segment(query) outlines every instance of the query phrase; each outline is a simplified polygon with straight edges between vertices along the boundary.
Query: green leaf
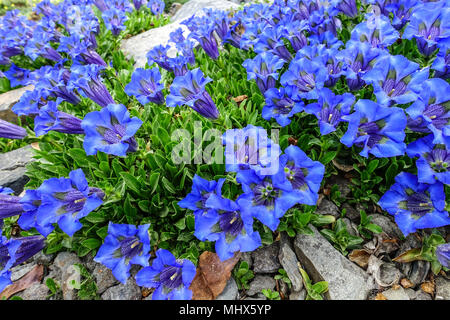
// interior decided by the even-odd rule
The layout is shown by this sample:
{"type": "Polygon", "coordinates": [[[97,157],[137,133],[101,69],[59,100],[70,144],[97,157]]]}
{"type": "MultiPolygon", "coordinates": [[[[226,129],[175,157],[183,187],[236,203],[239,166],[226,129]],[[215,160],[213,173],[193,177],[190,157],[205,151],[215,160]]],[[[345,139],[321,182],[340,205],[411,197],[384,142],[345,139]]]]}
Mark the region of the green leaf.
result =
{"type": "Polygon", "coordinates": [[[154,193],[156,190],[158,186],[160,175],[160,173],[158,172],[152,172],[152,175],[151,173],[149,181],[150,185],[150,193],[154,193]]]}
{"type": "Polygon", "coordinates": [[[67,152],[72,159],[80,166],[83,167],[87,167],[89,164],[89,160],[88,162],[87,156],[84,149],[78,148],[73,148],[68,150],[67,151],[67,152]]]}
{"type": "Polygon", "coordinates": [[[326,165],[334,159],[337,155],[337,151],[333,151],[331,152],[327,152],[323,155],[319,161],[325,165],[326,165]]]}
{"type": "Polygon", "coordinates": [[[99,247],[100,247],[101,243],[98,239],[92,238],[82,241],[81,245],[82,244],[85,247],[91,249],[95,249],[99,247]]]}
{"type": "Polygon", "coordinates": [[[377,234],[382,232],[383,231],[381,227],[375,224],[369,224],[365,226],[365,228],[372,232],[377,234]]]}
{"type": "Polygon", "coordinates": [[[136,193],[140,193],[141,189],[141,185],[137,179],[132,175],[126,172],[121,172],[120,174],[124,181],[127,187],[132,190],[136,192],[136,193]]]}

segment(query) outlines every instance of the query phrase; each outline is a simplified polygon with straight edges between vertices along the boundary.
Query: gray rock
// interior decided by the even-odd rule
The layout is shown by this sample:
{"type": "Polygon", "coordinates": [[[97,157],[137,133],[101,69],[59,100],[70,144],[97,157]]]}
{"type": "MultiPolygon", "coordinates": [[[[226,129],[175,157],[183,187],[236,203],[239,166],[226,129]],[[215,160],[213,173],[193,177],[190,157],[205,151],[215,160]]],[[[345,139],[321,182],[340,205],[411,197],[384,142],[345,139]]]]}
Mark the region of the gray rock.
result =
{"type": "Polygon", "coordinates": [[[344,203],[341,207],[341,212],[344,208],[346,210],[345,217],[349,219],[353,222],[358,222],[359,224],[360,219],[360,215],[358,210],[357,210],[347,203],[344,203]]]}
{"type": "Polygon", "coordinates": [[[395,264],[391,263],[384,263],[380,265],[379,273],[379,277],[381,282],[390,286],[395,284],[398,283],[402,274],[395,266],[395,264]]]}
{"type": "Polygon", "coordinates": [[[344,217],[342,219],[346,225],[347,232],[351,235],[354,236],[359,236],[358,230],[358,226],[349,219],[344,217]]]}
{"type": "Polygon", "coordinates": [[[177,2],[173,2],[169,10],[169,14],[170,16],[174,16],[179,10],[182,6],[182,4],[177,2]]]}
{"type": "Polygon", "coordinates": [[[427,293],[421,290],[417,290],[415,296],[416,297],[412,300],[432,300],[432,297],[427,293]]]}
{"type": "Polygon", "coordinates": [[[344,178],[340,176],[332,176],[327,182],[329,185],[334,186],[332,185],[337,185],[340,192],[341,197],[346,198],[347,198],[351,191],[350,187],[351,183],[349,180],[344,178]]]}
{"type": "Polygon", "coordinates": [[[14,190],[16,194],[20,194],[22,192],[23,188],[29,179],[26,175],[26,165],[36,159],[31,158],[35,155],[34,154],[31,146],[27,146],[6,153],[0,154],[0,185],[5,187],[9,187],[14,190]]]}
{"type": "Polygon", "coordinates": [[[55,257],[55,255],[53,254],[48,255],[46,254],[42,251],[41,251],[35,255],[32,260],[38,264],[41,264],[46,266],[50,265],[55,257]]]}
{"type": "Polygon", "coordinates": [[[292,292],[289,297],[289,300],[305,300],[306,296],[306,291],[305,289],[301,289],[303,290],[297,292],[295,291],[292,292]]]}
{"type": "Polygon", "coordinates": [[[403,236],[402,232],[400,230],[397,225],[393,220],[391,217],[386,216],[379,214],[371,214],[367,217],[372,217],[371,222],[372,223],[378,225],[382,228],[385,233],[392,237],[398,238],[402,238],[403,236]]]}
{"type": "Polygon", "coordinates": [[[416,286],[424,282],[430,270],[430,263],[427,261],[414,261],[410,263],[404,263],[400,264],[400,268],[404,275],[416,286]]]}
{"type": "MultiPolygon", "coordinates": [[[[147,60],[146,56],[149,50],[159,45],[165,46],[169,43],[170,33],[174,31],[178,28],[183,28],[185,38],[190,32],[186,26],[179,24],[184,20],[195,14],[197,15],[202,14],[202,8],[210,8],[222,10],[225,10],[238,7],[237,5],[231,2],[223,0],[191,0],[182,7],[175,15],[172,19],[174,22],[161,27],[152,29],[131,38],[122,41],[121,49],[128,58],[134,58],[136,68],[145,66],[147,60]]],[[[175,57],[177,52],[174,44],[170,43],[171,47],[168,53],[168,57],[175,57]]]]}
{"type": "Polygon", "coordinates": [[[281,266],[277,258],[279,251],[279,242],[275,242],[270,245],[258,249],[252,253],[253,263],[253,271],[256,273],[276,273],[281,266]]]}
{"type": "Polygon", "coordinates": [[[86,268],[88,271],[93,272],[96,267],[99,264],[92,259],[94,259],[94,255],[91,253],[90,253],[85,256],[81,258],[81,260],[83,264],[86,268]]]}
{"type": "Polygon", "coordinates": [[[115,278],[110,269],[100,264],[96,264],[96,266],[92,274],[94,277],[96,281],[98,294],[102,294],[104,292],[109,288],[119,283],[119,281],[115,278]]]}
{"type": "Polygon", "coordinates": [[[134,278],[130,277],[125,284],[120,284],[109,288],[100,296],[104,300],[142,300],[142,294],[140,289],[137,285],[134,278]]]}
{"type": "Polygon", "coordinates": [[[450,280],[440,276],[441,277],[437,277],[435,281],[436,291],[435,299],[438,300],[450,300],[450,280]]]}
{"type": "Polygon", "coordinates": [[[24,300],[46,300],[48,295],[50,294],[48,287],[44,284],[39,283],[35,283],[30,286],[30,287],[26,289],[17,296],[19,296],[24,300]]]}
{"type": "Polygon", "coordinates": [[[235,280],[232,276],[228,281],[226,286],[223,291],[216,299],[217,300],[237,300],[238,298],[238,288],[235,280]]]}
{"type": "Polygon", "coordinates": [[[267,298],[264,294],[260,293],[258,294],[253,297],[247,297],[242,300],[251,300],[255,301],[260,300],[267,300],[267,298]]]}
{"type": "Polygon", "coordinates": [[[238,5],[232,2],[223,0],[191,0],[184,4],[178,12],[173,16],[172,21],[182,21],[194,15],[198,16],[203,14],[203,9],[208,9],[223,10],[223,11],[231,9],[235,9],[239,7],[238,5]]]}
{"type": "Polygon", "coordinates": [[[18,118],[16,114],[12,112],[11,108],[19,101],[21,97],[26,91],[30,91],[34,90],[34,86],[30,85],[25,87],[9,91],[0,95],[0,119],[4,120],[9,122],[16,123],[18,118]]]}
{"type": "Polygon", "coordinates": [[[280,247],[279,256],[279,260],[283,268],[286,272],[292,284],[292,289],[295,291],[300,291],[303,287],[303,283],[301,275],[298,268],[298,261],[296,256],[294,252],[287,243],[282,243],[280,247]]]}
{"type": "Polygon", "coordinates": [[[36,263],[28,263],[30,264],[19,265],[11,269],[11,281],[15,281],[18,280],[24,276],[33,269],[36,265],[36,263]]]}
{"type": "Polygon", "coordinates": [[[269,289],[273,290],[275,288],[276,284],[275,280],[272,277],[263,275],[256,275],[253,281],[250,283],[249,288],[245,293],[249,296],[253,296],[259,293],[264,289],[269,289]]]}
{"type": "Polygon", "coordinates": [[[75,266],[75,264],[81,264],[80,260],[76,254],[67,252],[60,252],[56,257],[54,261],[54,266],[59,269],[61,276],[61,287],[64,300],[74,300],[77,298],[76,289],[71,282],[81,283],[81,276],[79,272],[75,266]]]}
{"type": "Polygon", "coordinates": [[[318,207],[316,211],[317,214],[326,215],[331,215],[335,217],[335,218],[339,218],[340,217],[340,213],[339,209],[333,202],[326,199],[323,199],[318,207]]]}
{"type": "Polygon", "coordinates": [[[326,298],[334,300],[365,300],[371,289],[375,288],[375,284],[372,277],[368,276],[361,268],[347,259],[338,251],[318,232],[316,228],[310,227],[314,232],[313,236],[300,234],[295,238],[294,245],[295,251],[300,262],[304,267],[313,282],[323,281],[324,280],[328,282],[329,290],[325,295],[326,298]]]}
{"type": "Polygon", "coordinates": [[[409,296],[403,287],[399,286],[397,289],[391,288],[381,293],[389,300],[410,300],[410,298],[409,296]]]}

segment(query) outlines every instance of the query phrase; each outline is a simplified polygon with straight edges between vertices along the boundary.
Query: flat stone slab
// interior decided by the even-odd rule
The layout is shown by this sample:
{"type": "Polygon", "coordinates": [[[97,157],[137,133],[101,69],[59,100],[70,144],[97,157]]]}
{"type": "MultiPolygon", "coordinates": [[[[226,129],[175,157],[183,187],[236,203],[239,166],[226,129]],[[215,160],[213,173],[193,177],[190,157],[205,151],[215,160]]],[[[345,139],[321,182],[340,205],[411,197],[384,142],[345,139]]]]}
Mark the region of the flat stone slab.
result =
{"type": "Polygon", "coordinates": [[[25,174],[26,172],[26,165],[31,162],[36,160],[33,159],[34,153],[31,146],[27,146],[6,153],[0,154],[0,186],[12,188],[17,195],[21,193],[25,184],[27,183],[28,179],[25,174]]]}
{"type": "Polygon", "coordinates": [[[11,108],[19,101],[21,97],[26,91],[30,91],[34,90],[33,84],[28,86],[24,87],[6,92],[7,93],[0,94],[0,119],[13,123],[17,122],[17,115],[12,112],[11,108]]]}
{"type": "Polygon", "coordinates": [[[370,290],[375,289],[375,284],[374,279],[363,271],[363,270],[346,258],[327,241],[312,225],[311,228],[314,232],[314,236],[300,234],[295,238],[294,245],[295,251],[299,260],[312,280],[316,282],[324,280],[328,282],[329,290],[325,295],[326,299],[337,300],[366,300],[370,290]]]}
{"type": "MultiPolygon", "coordinates": [[[[173,22],[161,27],[152,29],[131,38],[122,41],[121,49],[128,58],[134,58],[136,68],[144,67],[147,61],[146,54],[153,48],[159,45],[165,46],[169,43],[170,33],[181,27],[184,32],[184,36],[187,37],[190,32],[187,27],[180,23],[193,15],[197,16],[203,14],[203,9],[208,8],[222,10],[226,10],[240,7],[238,5],[229,1],[221,0],[191,0],[181,7],[181,8],[172,19],[173,22]]],[[[168,57],[175,57],[177,52],[175,46],[171,42],[171,48],[168,52],[168,57]]]]}

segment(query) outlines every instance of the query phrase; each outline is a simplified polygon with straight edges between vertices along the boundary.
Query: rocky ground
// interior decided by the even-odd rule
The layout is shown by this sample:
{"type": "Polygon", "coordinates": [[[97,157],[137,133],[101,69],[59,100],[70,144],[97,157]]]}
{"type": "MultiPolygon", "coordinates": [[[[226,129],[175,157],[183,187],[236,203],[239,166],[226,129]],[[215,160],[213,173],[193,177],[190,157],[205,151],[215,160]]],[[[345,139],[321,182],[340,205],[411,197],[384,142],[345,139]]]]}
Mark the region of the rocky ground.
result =
{"type": "MultiPolygon", "coordinates": [[[[381,226],[383,232],[363,244],[360,250],[351,252],[346,256],[336,249],[313,226],[314,236],[299,234],[294,238],[290,238],[285,234],[281,234],[273,244],[242,255],[241,261],[246,261],[254,276],[248,283],[248,289],[239,290],[235,279],[231,278],[218,300],[264,300],[268,298],[260,291],[266,289],[277,290],[283,299],[304,300],[307,294],[299,269],[299,265],[306,270],[313,283],[324,280],[328,282],[329,289],[324,298],[335,300],[349,299],[406,300],[450,300],[450,278],[444,274],[434,276],[430,270],[430,262],[418,261],[410,263],[401,263],[393,262],[393,258],[410,249],[419,247],[422,243],[415,235],[411,235],[401,242],[402,236],[392,217],[368,210],[367,212],[372,218],[371,222],[381,226]],[[284,269],[291,283],[291,288],[283,281],[274,277],[279,274],[279,269],[284,269]]],[[[80,258],[75,253],[61,252],[55,255],[47,255],[40,253],[28,261],[12,270],[12,281],[19,282],[33,270],[39,270],[33,282],[13,294],[27,300],[62,299],[70,300],[85,298],[111,300],[151,300],[151,290],[138,287],[132,278],[125,284],[121,284],[115,279],[110,270],[99,264],[94,262],[92,255],[80,258]]],[[[241,1],[207,0],[192,0],[184,5],[174,4],[171,9],[172,23],[163,27],[151,30],[123,42],[122,48],[127,55],[134,58],[137,68],[145,64],[145,55],[149,49],[160,44],[167,44],[169,33],[179,27],[182,20],[194,13],[198,13],[203,8],[217,8],[221,9],[236,8],[241,1]]],[[[32,147],[28,146],[11,152],[0,154],[0,185],[14,189],[16,194],[20,194],[28,179],[25,175],[27,163],[33,161],[32,147]]],[[[317,213],[340,218],[342,210],[346,209],[345,222],[349,233],[358,236],[359,206],[353,206],[346,202],[339,207],[324,196],[318,205],[317,213]]],[[[14,121],[15,116],[10,110],[27,88],[23,88],[0,95],[0,119],[14,121]]],[[[349,181],[342,176],[333,178],[326,183],[330,186],[337,185],[342,197],[350,197],[349,181]]],[[[440,233],[449,240],[450,228],[439,228],[440,233]]],[[[133,277],[140,268],[132,268],[133,277]]]]}

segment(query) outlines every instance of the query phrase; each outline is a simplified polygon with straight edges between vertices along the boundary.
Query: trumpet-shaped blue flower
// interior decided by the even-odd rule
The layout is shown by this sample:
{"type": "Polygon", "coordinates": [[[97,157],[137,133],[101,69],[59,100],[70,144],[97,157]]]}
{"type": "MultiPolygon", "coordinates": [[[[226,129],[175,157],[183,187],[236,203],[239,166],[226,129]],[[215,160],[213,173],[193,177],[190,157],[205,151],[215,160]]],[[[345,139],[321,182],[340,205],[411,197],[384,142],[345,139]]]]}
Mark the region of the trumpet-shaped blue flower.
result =
{"type": "Polygon", "coordinates": [[[296,89],[294,86],[289,86],[285,87],[281,87],[280,89],[272,88],[266,91],[264,95],[266,100],[266,104],[263,108],[262,113],[262,117],[267,120],[274,118],[280,126],[284,127],[290,124],[291,120],[290,118],[295,114],[300,112],[304,110],[304,104],[302,100],[294,100],[291,98],[294,94],[296,89]]]}
{"type": "Polygon", "coordinates": [[[225,165],[226,171],[237,172],[241,170],[252,169],[259,173],[270,174],[275,174],[278,170],[278,161],[281,150],[278,144],[274,143],[267,135],[267,131],[261,127],[256,127],[252,125],[248,125],[242,129],[231,129],[226,131],[222,138],[223,143],[225,146],[225,165]]]}
{"type": "Polygon", "coordinates": [[[221,198],[221,190],[225,179],[220,179],[217,181],[214,180],[210,181],[202,178],[196,174],[193,179],[193,183],[191,191],[184,199],[178,202],[179,206],[193,211],[195,216],[195,217],[200,216],[207,213],[211,208],[208,206],[206,204],[209,198],[213,195],[217,198],[221,198]]]}
{"type": "Polygon", "coordinates": [[[149,0],[147,3],[147,7],[151,9],[152,13],[155,15],[160,15],[163,13],[165,6],[165,2],[161,0],[149,0]]]}
{"type": "Polygon", "coordinates": [[[13,88],[19,86],[25,86],[29,84],[29,78],[28,80],[29,70],[18,67],[14,64],[11,64],[10,69],[4,72],[4,76],[8,78],[9,79],[11,88],[13,88]]]}
{"type": "Polygon", "coordinates": [[[277,71],[283,67],[285,62],[277,56],[269,52],[264,52],[259,54],[253,59],[248,59],[244,61],[243,65],[247,72],[247,79],[249,80],[254,79],[256,82],[262,94],[263,94],[269,89],[275,87],[276,81],[279,77],[279,75],[277,71]]]}
{"type": "Polygon", "coordinates": [[[436,249],[436,256],[440,264],[446,268],[450,268],[450,243],[445,243],[447,244],[442,244],[437,246],[436,249]]]}
{"type": "Polygon", "coordinates": [[[0,220],[10,217],[22,214],[24,211],[22,204],[20,202],[21,198],[13,195],[11,195],[3,191],[0,194],[0,220]]]}
{"type": "Polygon", "coordinates": [[[429,72],[429,68],[419,70],[419,65],[400,55],[395,56],[387,55],[377,61],[372,70],[368,71],[362,78],[367,83],[372,84],[378,103],[389,106],[395,104],[405,104],[416,100],[419,94],[422,83],[428,78],[429,72]]]}
{"type": "Polygon", "coordinates": [[[164,86],[161,82],[161,75],[158,68],[147,69],[137,68],[133,73],[131,78],[131,82],[125,87],[125,92],[130,96],[135,96],[140,103],[144,105],[150,102],[158,104],[164,104],[164,96],[162,92],[164,86]]]}
{"type": "Polygon", "coordinates": [[[215,104],[205,88],[206,84],[212,81],[212,79],[208,77],[204,78],[202,71],[198,68],[196,68],[187,72],[184,76],[179,76],[175,78],[170,88],[170,93],[166,99],[166,106],[173,107],[187,105],[203,116],[210,119],[217,119],[219,116],[219,112],[215,104]]]}
{"type": "Polygon", "coordinates": [[[367,42],[362,42],[350,40],[346,44],[346,48],[343,50],[336,53],[336,57],[343,60],[345,65],[344,72],[349,89],[353,91],[361,89],[365,83],[362,77],[366,72],[372,69],[375,62],[388,53],[382,49],[374,48],[367,42]]]}
{"type": "Polygon", "coordinates": [[[40,109],[39,114],[34,120],[36,136],[40,136],[46,134],[50,131],[54,131],[71,134],[84,134],[84,130],[82,129],[81,124],[82,120],[76,117],[66,113],[58,110],[57,106],[59,102],[52,101],[48,101],[47,105],[40,109]]]}
{"type": "Polygon", "coordinates": [[[443,0],[442,2],[432,2],[421,5],[418,9],[414,10],[411,17],[410,22],[405,29],[403,35],[403,39],[411,39],[415,37],[419,51],[424,55],[427,56],[431,55],[437,48],[437,43],[443,39],[450,37],[450,6],[446,7],[442,7],[443,0]]]}
{"type": "Polygon", "coordinates": [[[286,37],[286,33],[284,27],[280,26],[274,27],[268,26],[270,27],[265,28],[259,37],[259,41],[255,45],[254,49],[256,53],[270,52],[275,55],[279,57],[286,62],[290,62],[293,57],[284,43],[282,38],[286,37]]]}
{"type": "Polygon", "coordinates": [[[12,283],[10,279],[11,273],[9,270],[15,266],[19,265],[33,256],[44,248],[44,238],[40,236],[33,236],[7,239],[6,237],[0,235],[0,292],[2,290],[12,283]]]}
{"type": "Polygon", "coordinates": [[[129,112],[125,106],[120,104],[111,104],[99,111],[95,111],[87,114],[82,121],[81,126],[86,134],[83,146],[87,155],[94,155],[99,151],[118,156],[125,156],[127,152],[135,152],[138,146],[134,136],[137,131],[142,125],[142,121],[136,117],[130,118],[129,112]]]}
{"type": "Polygon", "coordinates": [[[364,149],[360,153],[360,156],[368,157],[369,152],[376,157],[391,157],[405,154],[406,146],[404,142],[406,122],[406,116],[403,109],[395,107],[385,107],[370,100],[360,99],[354,106],[354,113],[342,117],[343,120],[348,121],[348,129],[340,141],[348,147],[355,145],[364,149]]]}
{"type": "Polygon", "coordinates": [[[224,261],[232,257],[236,251],[245,252],[253,251],[261,245],[261,239],[259,233],[253,230],[253,218],[248,212],[244,214],[239,208],[240,197],[235,202],[225,198],[220,197],[213,193],[206,202],[206,205],[212,209],[201,215],[197,215],[195,223],[196,227],[194,235],[202,241],[215,241],[216,252],[221,260],[224,261]]]}
{"type": "Polygon", "coordinates": [[[128,19],[127,15],[122,11],[118,9],[114,8],[112,8],[103,12],[102,15],[103,20],[107,29],[111,31],[114,36],[119,36],[120,32],[126,29],[125,23],[128,19]]]}
{"type": "Polygon", "coordinates": [[[154,63],[156,63],[162,68],[168,71],[172,71],[171,67],[168,61],[169,57],[167,55],[168,50],[171,49],[169,45],[165,46],[159,45],[154,47],[148,52],[146,56],[148,60],[148,64],[151,65],[154,63]]]}
{"type": "Polygon", "coordinates": [[[432,69],[436,70],[435,75],[437,77],[444,79],[448,79],[450,76],[450,37],[449,37],[445,39],[444,39],[438,43],[439,50],[435,59],[432,65],[432,69]]]}
{"type": "Polygon", "coordinates": [[[407,153],[409,157],[420,157],[416,162],[416,164],[418,171],[418,182],[432,184],[437,180],[445,184],[450,184],[450,153],[444,145],[437,145],[433,144],[434,135],[428,135],[409,144],[407,148],[407,153]]]}
{"type": "Polygon", "coordinates": [[[98,208],[102,203],[102,199],[99,195],[100,193],[95,192],[89,187],[83,171],[80,169],[69,172],[69,178],[52,178],[45,180],[38,189],[41,194],[41,203],[36,213],[36,221],[38,225],[45,226],[58,222],[59,227],[67,234],[71,236],[83,226],[78,220],[88,215],[92,211],[98,208]]]}
{"type": "Polygon", "coordinates": [[[14,192],[11,188],[0,186],[0,194],[4,194],[6,195],[13,194],[14,192]]]}
{"type": "Polygon", "coordinates": [[[351,33],[351,40],[363,42],[368,42],[373,47],[386,48],[395,42],[399,37],[399,33],[392,26],[390,22],[389,18],[382,15],[378,15],[371,13],[365,16],[366,20],[355,26],[351,33]]]}
{"type": "Polygon", "coordinates": [[[37,213],[39,208],[42,203],[42,193],[38,190],[34,190],[28,189],[25,194],[20,201],[22,205],[24,212],[20,216],[17,222],[23,230],[29,230],[34,227],[39,233],[46,237],[54,230],[54,226],[50,223],[44,225],[40,225],[37,221],[37,213]]]}
{"type": "Polygon", "coordinates": [[[445,211],[445,196],[443,184],[438,182],[431,185],[418,182],[417,176],[406,172],[401,172],[395,179],[395,184],[381,198],[378,203],[382,208],[395,217],[395,221],[404,235],[406,236],[411,233],[415,232],[419,229],[440,227],[445,226],[450,224],[450,218],[448,212],[445,211]]]}
{"type": "Polygon", "coordinates": [[[213,25],[209,23],[202,23],[197,29],[189,34],[189,38],[192,38],[198,41],[206,53],[211,59],[216,60],[220,54],[215,34],[215,30],[213,25]]]}
{"type": "Polygon", "coordinates": [[[421,87],[419,99],[416,100],[406,111],[410,117],[408,120],[408,126],[411,130],[419,132],[432,132],[434,136],[433,144],[446,144],[448,148],[450,145],[448,142],[450,135],[450,127],[449,123],[450,115],[450,99],[448,93],[450,89],[450,85],[444,80],[437,78],[433,78],[425,81],[421,87]]]}
{"type": "Polygon", "coordinates": [[[190,300],[192,297],[192,292],[189,287],[196,274],[196,270],[195,266],[190,260],[184,259],[177,259],[168,251],[164,249],[159,249],[156,253],[156,259],[154,259],[152,265],[144,268],[137,273],[136,278],[136,282],[139,286],[143,286],[156,289],[152,295],[152,300],[190,300]]]}
{"type": "Polygon", "coordinates": [[[357,16],[358,14],[358,10],[356,4],[356,0],[343,0],[338,4],[337,8],[343,13],[351,18],[353,18],[357,16]]]}
{"type": "Polygon", "coordinates": [[[317,99],[317,89],[323,88],[325,81],[329,79],[328,71],[326,67],[319,58],[311,60],[307,57],[303,56],[302,51],[304,48],[298,52],[294,60],[290,64],[288,70],[282,75],[280,80],[282,85],[285,86],[291,85],[297,87],[297,92],[294,97],[297,99],[299,98],[312,99],[317,99]]]}
{"type": "Polygon", "coordinates": [[[108,234],[105,239],[103,244],[98,251],[94,261],[101,263],[111,270],[116,279],[125,284],[130,275],[130,269],[132,264],[136,264],[145,267],[149,265],[151,246],[148,231],[150,224],[141,225],[137,227],[133,225],[123,224],[115,224],[110,222],[108,226],[108,234]]]}
{"type": "Polygon", "coordinates": [[[0,138],[15,139],[24,139],[27,135],[27,133],[25,129],[9,122],[0,119],[0,138]]]}
{"type": "Polygon", "coordinates": [[[31,91],[27,91],[21,96],[19,101],[12,107],[12,111],[16,114],[20,116],[25,115],[35,115],[39,114],[39,109],[47,102],[41,101],[46,98],[46,94],[42,90],[36,89],[31,91]]]}
{"type": "Polygon", "coordinates": [[[329,88],[322,88],[318,93],[318,102],[310,104],[305,107],[305,111],[316,116],[319,122],[319,126],[321,134],[324,135],[328,134],[336,130],[337,125],[342,121],[342,116],[349,115],[352,106],[355,100],[354,96],[350,93],[345,93],[342,95],[335,95],[329,88]]]}

